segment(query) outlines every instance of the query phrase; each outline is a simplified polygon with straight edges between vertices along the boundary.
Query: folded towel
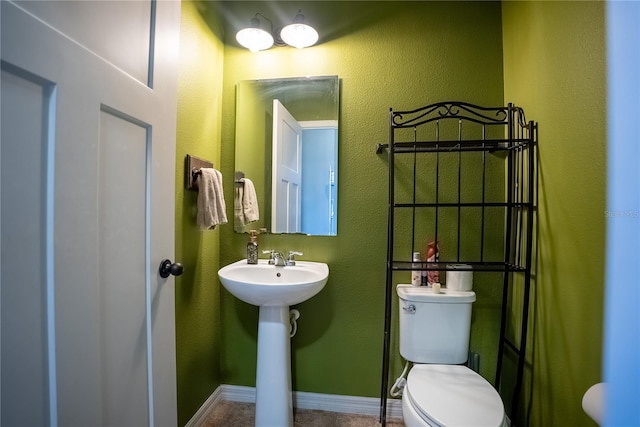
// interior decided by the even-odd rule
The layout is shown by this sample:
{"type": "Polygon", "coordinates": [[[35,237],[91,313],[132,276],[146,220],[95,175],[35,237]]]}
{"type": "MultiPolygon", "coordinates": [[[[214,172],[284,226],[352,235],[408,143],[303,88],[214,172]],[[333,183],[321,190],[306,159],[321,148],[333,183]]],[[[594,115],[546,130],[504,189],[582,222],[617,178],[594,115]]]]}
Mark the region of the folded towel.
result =
{"type": "Polygon", "coordinates": [[[244,192],[242,201],[242,205],[244,213],[245,219],[245,223],[255,222],[259,220],[259,211],[257,197],[255,189],[253,182],[250,179],[246,178],[244,180],[244,192]]]}
{"type": "Polygon", "coordinates": [[[219,171],[212,168],[202,168],[198,180],[197,220],[197,223],[201,230],[214,229],[217,225],[227,223],[226,210],[226,206],[224,198],[222,182],[222,175],[219,171]]]}
{"type": "Polygon", "coordinates": [[[241,182],[235,184],[234,209],[235,227],[236,231],[241,231],[243,226],[249,223],[254,222],[259,220],[259,210],[255,188],[255,187],[251,180],[247,178],[243,178],[241,182]]]}

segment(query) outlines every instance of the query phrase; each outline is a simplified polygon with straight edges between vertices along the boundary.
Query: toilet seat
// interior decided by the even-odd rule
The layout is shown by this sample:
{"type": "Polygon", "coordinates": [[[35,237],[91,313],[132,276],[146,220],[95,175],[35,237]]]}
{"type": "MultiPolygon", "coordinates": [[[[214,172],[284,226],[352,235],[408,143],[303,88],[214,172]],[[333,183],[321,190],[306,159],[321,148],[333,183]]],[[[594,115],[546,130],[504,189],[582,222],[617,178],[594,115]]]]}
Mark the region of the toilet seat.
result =
{"type": "Polygon", "coordinates": [[[428,425],[444,427],[453,426],[486,426],[498,427],[502,425],[504,420],[504,407],[500,397],[496,390],[481,376],[467,367],[459,365],[436,365],[427,364],[414,366],[409,373],[406,386],[403,393],[411,405],[419,415],[428,425]]]}

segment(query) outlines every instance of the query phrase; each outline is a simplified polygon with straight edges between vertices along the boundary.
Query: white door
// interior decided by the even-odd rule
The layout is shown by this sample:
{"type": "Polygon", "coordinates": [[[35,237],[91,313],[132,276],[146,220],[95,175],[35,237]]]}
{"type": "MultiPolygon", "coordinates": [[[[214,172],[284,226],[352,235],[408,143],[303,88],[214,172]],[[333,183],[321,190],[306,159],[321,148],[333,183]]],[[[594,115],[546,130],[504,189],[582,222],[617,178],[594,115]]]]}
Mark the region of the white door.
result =
{"type": "Polygon", "coordinates": [[[1,426],[101,426],[176,425],[175,335],[173,278],[163,279],[157,274],[161,259],[173,257],[177,45],[179,34],[180,3],[164,1],[1,2],[1,213],[1,426]]]}
{"type": "Polygon", "coordinates": [[[291,114],[279,101],[273,99],[273,112],[272,199],[272,233],[295,233],[301,231],[301,216],[302,146],[302,128],[291,114]]]}

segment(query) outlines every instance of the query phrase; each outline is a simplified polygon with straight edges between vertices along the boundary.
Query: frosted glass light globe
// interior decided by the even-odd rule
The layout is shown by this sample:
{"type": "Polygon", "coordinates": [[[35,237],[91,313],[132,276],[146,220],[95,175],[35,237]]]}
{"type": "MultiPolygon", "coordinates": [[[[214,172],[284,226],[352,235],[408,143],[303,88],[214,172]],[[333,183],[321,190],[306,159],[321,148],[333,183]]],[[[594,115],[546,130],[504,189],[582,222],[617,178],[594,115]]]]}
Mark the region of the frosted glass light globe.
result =
{"type": "Polygon", "coordinates": [[[239,44],[253,52],[268,49],[274,44],[274,39],[268,32],[259,28],[246,28],[239,31],[236,35],[236,39],[239,44]]]}
{"type": "Polygon", "coordinates": [[[298,48],[303,48],[311,46],[317,42],[319,37],[317,31],[312,27],[303,23],[294,23],[284,27],[280,34],[283,41],[289,45],[298,48]]]}

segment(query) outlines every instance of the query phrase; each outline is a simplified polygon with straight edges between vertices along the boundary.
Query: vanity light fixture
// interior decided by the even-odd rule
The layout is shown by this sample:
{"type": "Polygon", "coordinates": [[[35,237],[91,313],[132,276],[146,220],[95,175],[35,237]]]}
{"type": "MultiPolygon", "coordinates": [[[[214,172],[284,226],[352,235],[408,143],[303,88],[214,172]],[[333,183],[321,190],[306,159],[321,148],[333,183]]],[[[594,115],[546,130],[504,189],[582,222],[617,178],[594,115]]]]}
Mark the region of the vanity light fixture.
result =
{"type": "Polygon", "coordinates": [[[253,52],[268,49],[273,46],[274,40],[271,33],[261,28],[258,16],[261,16],[271,24],[271,21],[259,13],[257,13],[251,20],[251,26],[240,30],[236,35],[236,40],[244,47],[253,52]]]}
{"type": "Polygon", "coordinates": [[[289,45],[298,48],[305,48],[314,45],[318,40],[319,36],[316,30],[312,27],[306,24],[305,23],[305,18],[300,9],[294,19],[293,23],[282,28],[280,35],[283,41],[289,45]]]}
{"type": "MultiPolygon", "coordinates": [[[[236,39],[239,44],[253,52],[268,49],[273,46],[274,42],[273,31],[273,26],[270,20],[260,13],[256,13],[251,20],[251,26],[240,30],[236,35],[236,39]],[[259,16],[269,22],[271,28],[270,32],[261,28],[259,16]]],[[[279,46],[287,45],[298,48],[303,48],[311,46],[318,41],[319,36],[316,30],[305,23],[305,18],[300,9],[294,19],[293,23],[282,28],[279,35],[276,39],[275,44],[279,46]]]]}

